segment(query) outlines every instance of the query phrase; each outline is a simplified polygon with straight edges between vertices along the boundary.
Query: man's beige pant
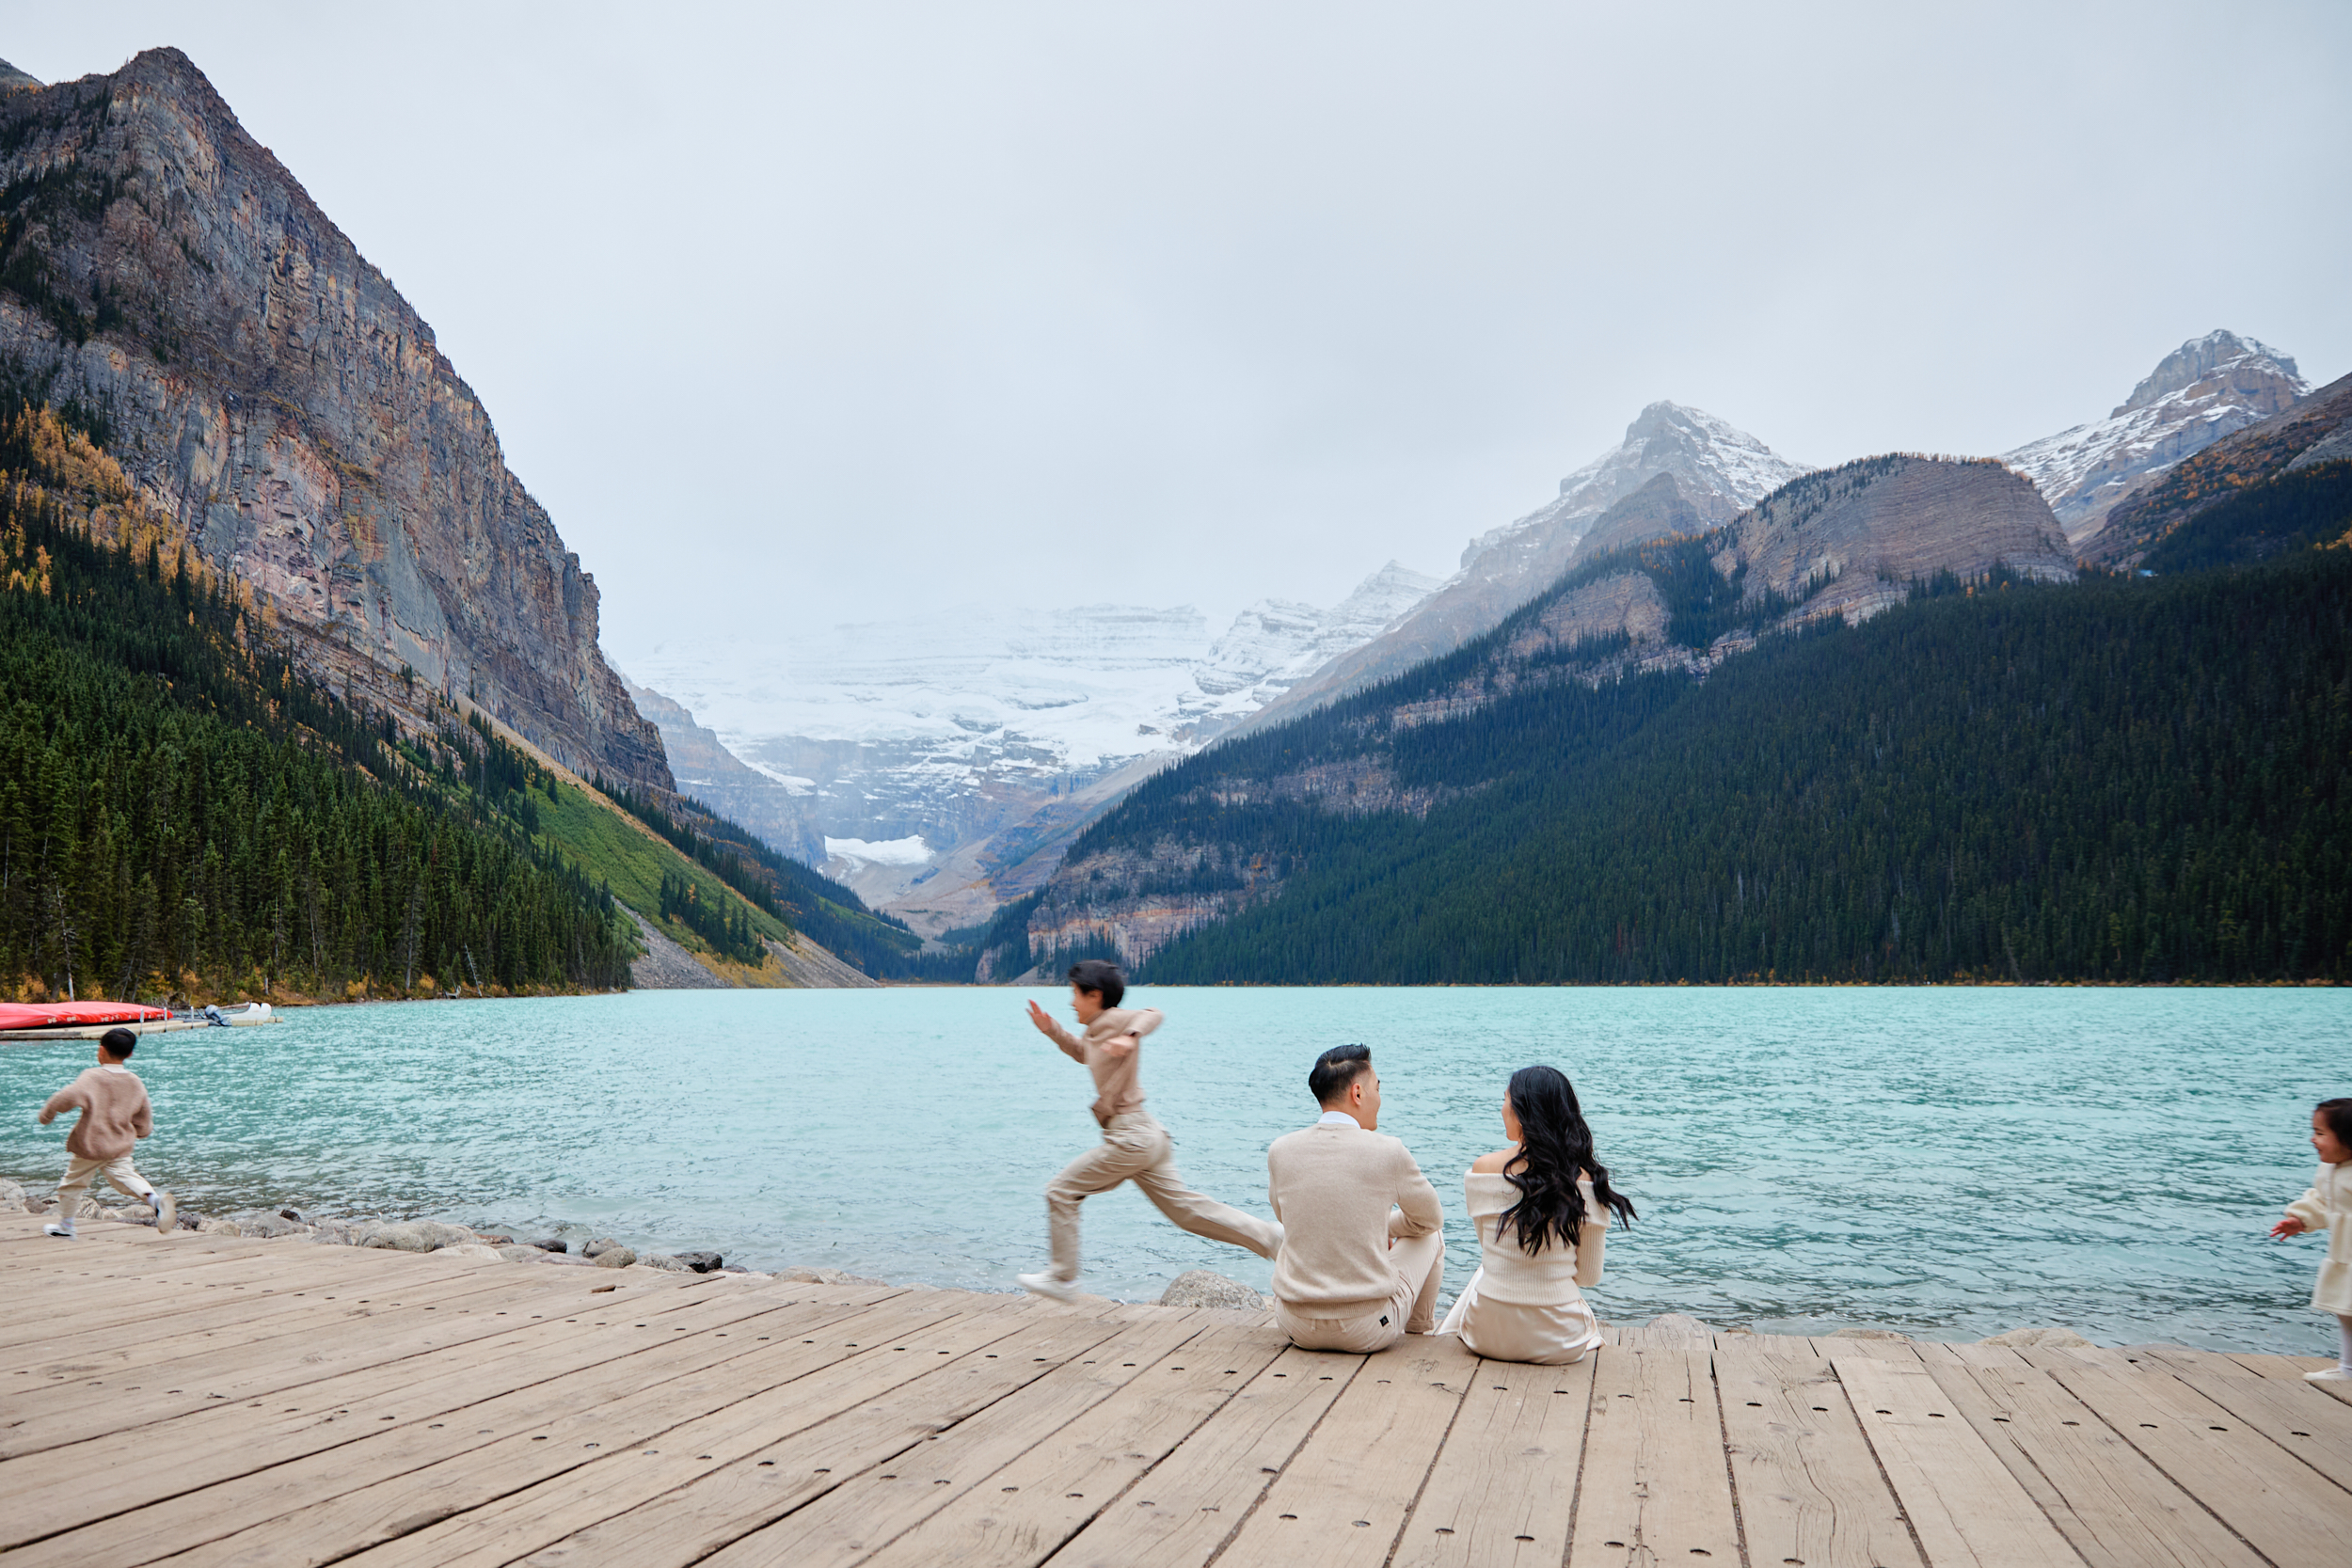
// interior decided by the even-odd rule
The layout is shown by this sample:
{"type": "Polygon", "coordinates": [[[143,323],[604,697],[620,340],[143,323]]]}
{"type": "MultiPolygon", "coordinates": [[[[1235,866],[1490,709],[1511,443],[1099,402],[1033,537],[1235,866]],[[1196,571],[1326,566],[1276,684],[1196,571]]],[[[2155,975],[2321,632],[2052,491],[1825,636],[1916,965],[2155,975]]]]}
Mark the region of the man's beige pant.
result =
{"type": "Polygon", "coordinates": [[[78,1155],[70,1155],[67,1171],[56,1190],[60,1205],[60,1218],[78,1218],[85,1195],[96,1175],[103,1173],[117,1191],[146,1200],[155,1190],[136,1170],[129,1154],[105,1161],[78,1155]]]}
{"type": "Polygon", "coordinates": [[[1300,1349],[1368,1354],[1385,1349],[1409,1331],[1427,1335],[1436,1329],[1435,1307],[1443,1272],[1444,1243],[1442,1232],[1396,1240],[1388,1254],[1394,1284],[1388,1307],[1350,1319],[1312,1318],[1278,1300],[1276,1323],[1300,1349]]]}
{"type": "Polygon", "coordinates": [[[1182,1229],[1273,1258],[1277,1249],[1275,1227],[1187,1188],[1172,1161],[1172,1144],[1168,1131],[1145,1111],[1116,1116],[1103,1130],[1103,1142],[1067,1165],[1046,1187],[1054,1277],[1066,1283],[1078,1279],[1081,1264],[1079,1205],[1084,1199],[1132,1180],[1168,1218],[1182,1229]]]}

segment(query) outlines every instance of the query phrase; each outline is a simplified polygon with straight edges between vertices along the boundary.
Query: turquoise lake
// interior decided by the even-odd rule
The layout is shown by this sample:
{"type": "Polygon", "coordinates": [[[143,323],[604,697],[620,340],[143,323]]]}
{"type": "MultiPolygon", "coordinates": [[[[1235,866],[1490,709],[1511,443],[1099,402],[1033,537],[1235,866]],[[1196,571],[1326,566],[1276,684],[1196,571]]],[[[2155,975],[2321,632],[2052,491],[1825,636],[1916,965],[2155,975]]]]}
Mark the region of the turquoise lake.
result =
{"type": "MultiPolygon", "coordinates": [[[[1449,1295],[1475,1265],[1459,1185],[1469,1160],[1502,1143],[1497,1106],[1508,1072],[1533,1061],[1558,1065],[1577,1083],[1603,1160],[1642,1217],[1613,1238],[1596,1304],[1606,1321],[1677,1311],[1772,1333],[1878,1324],[1927,1338],[1973,1338],[2019,1325],[2066,1323],[2106,1344],[2150,1339],[2311,1354],[2334,1346],[2334,1323],[2306,1306],[2325,1238],[2273,1243],[2263,1233],[2312,1177],[2309,1106],[2352,1089],[2352,991],[2036,990],[1143,990],[1132,997],[1168,1015],[1144,1050],[1143,1085],[1193,1186],[1263,1215],[1265,1146],[1314,1117],[1303,1083],[1315,1052],[1333,1042],[1369,1042],[1385,1085],[1382,1129],[1410,1146],[1449,1210],[1449,1295]]],[[[756,1269],[804,1263],[946,1286],[1000,1290],[1045,1259],[1043,1182],[1094,1137],[1089,1078],[1025,1022],[1031,995],[1066,1017],[1067,991],[915,990],[636,993],[609,997],[296,1009],[277,1028],[191,1032],[151,1038],[135,1055],[159,1120],[138,1164],[200,1212],[289,1203],[327,1212],[439,1217],[532,1235],[616,1236],[642,1248],[710,1247],[756,1269]]],[[[1086,1204],[1089,1289],[1150,1300],[1182,1269],[1209,1267],[1263,1289],[1268,1263],[1176,1231],[1130,1187],[1086,1204]]],[[[46,1190],[62,1168],[64,1124],[35,1126],[39,1102],[93,1057],[87,1043],[0,1046],[0,1174],[46,1190]]]]}

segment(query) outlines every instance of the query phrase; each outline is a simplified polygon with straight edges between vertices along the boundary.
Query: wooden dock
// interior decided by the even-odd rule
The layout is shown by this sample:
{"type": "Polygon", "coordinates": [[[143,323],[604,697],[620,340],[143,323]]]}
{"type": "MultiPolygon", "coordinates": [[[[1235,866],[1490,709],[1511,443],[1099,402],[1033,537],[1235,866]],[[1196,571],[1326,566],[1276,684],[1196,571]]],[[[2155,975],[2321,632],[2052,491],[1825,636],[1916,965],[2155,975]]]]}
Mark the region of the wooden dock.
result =
{"type": "Polygon", "coordinates": [[[2352,1407],[2296,1375],[2316,1361],[2153,1348],[2072,1352],[1627,1330],[1588,1362],[1561,1370],[1479,1361],[1452,1338],[1417,1338],[1370,1358],[1292,1350],[1263,1314],[1104,1305],[1063,1307],[1014,1296],[535,1265],[178,1233],[91,1221],[74,1243],[44,1238],[35,1215],[0,1217],[0,1559],[7,1568],[306,1564],[956,1565],[1123,1568],[1707,1564],[1713,1568],[2344,1567],[2352,1560],[2352,1407]]]}

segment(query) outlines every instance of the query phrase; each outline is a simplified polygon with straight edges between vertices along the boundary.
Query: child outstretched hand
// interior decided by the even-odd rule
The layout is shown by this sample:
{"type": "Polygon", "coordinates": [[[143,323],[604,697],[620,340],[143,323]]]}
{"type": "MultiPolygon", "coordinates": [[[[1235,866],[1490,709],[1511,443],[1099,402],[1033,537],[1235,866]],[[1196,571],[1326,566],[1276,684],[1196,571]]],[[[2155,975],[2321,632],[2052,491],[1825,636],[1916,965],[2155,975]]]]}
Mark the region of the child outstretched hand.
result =
{"type": "Polygon", "coordinates": [[[2301,1234],[2309,1228],[2306,1223],[2298,1216],[2289,1214],[2281,1218],[2268,1232],[2271,1239],[2280,1239],[2301,1234]]]}

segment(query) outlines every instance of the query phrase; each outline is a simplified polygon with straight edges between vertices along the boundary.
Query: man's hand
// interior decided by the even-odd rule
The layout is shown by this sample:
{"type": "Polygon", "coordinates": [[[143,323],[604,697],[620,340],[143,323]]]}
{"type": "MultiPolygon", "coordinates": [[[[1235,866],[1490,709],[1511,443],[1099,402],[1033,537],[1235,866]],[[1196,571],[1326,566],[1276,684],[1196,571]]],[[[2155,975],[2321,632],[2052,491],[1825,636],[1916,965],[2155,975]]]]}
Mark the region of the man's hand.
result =
{"type": "Polygon", "coordinates": [[[40,1125],[45,1126],[50,1124],[54,1118],[54,1113],[44,1108],[37,1114],[37,1120],[40,1125]]]}
{"type": "Polygon", "coordinates": [[[1139,1043],[1140,1037],[1133,1032],[1107,1039],[1102,1044],[1101,1053],[1104,1056],[1115,1059],[1131,1055],[1139,1043]]]}
{"type": "Polygon", "coordinates": [[[1055,1037],[1057,1026],[1049,1014],[1033,1000],[1026,1005],[1029,1020],[1036,1028],[1050,1038],[1055,1037]]]}
{"type": "Polygon", "coordinates": [[[2304,1232],[2308,1227],[2305,1222],[2297,1216],[2289,1214],[2280,1219],[2270,1230],[2269,1235],[2272,1239],[2291,1237],[2304,1232]]]}

